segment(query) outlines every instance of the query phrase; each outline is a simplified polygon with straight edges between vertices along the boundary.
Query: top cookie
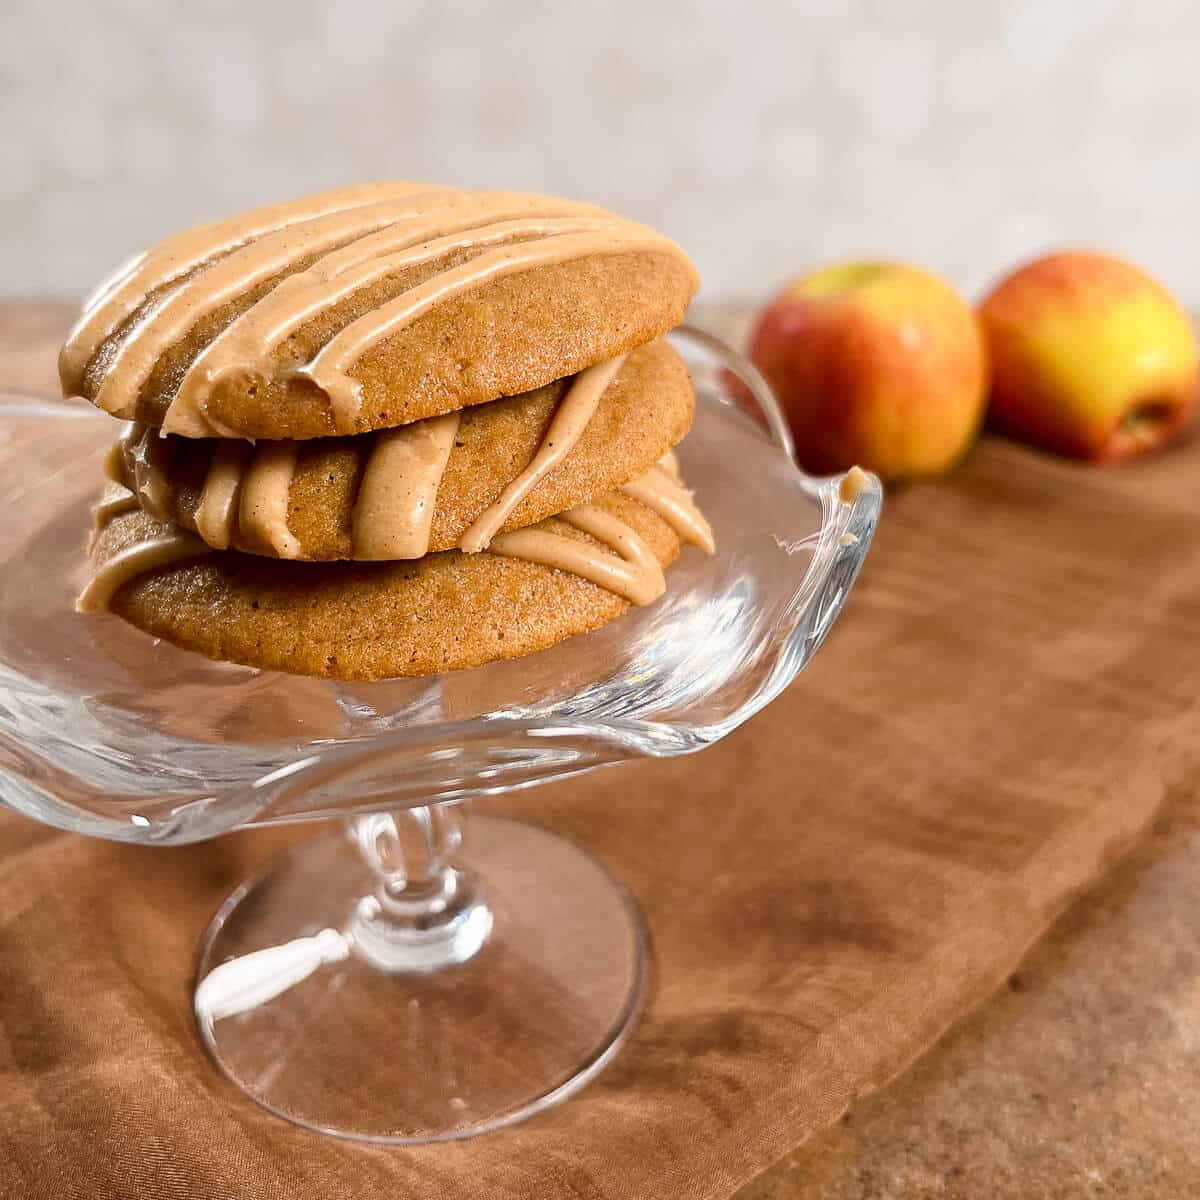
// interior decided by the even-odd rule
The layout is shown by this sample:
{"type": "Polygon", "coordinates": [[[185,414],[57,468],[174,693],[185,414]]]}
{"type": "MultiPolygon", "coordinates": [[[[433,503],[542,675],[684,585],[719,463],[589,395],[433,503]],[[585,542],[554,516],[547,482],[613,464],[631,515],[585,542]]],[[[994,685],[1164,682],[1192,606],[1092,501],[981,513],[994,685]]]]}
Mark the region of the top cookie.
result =
{"type": "Polygon", "coordinates": [[[108,412],[188,437],[303,439],[392,427],[537,388],[642,345],[678,324],[699,282],[693,266],[677,245],[651,230],[588,205],[521,193],[472,191],[395,181],[332,191],[191,230],[162,241],[121,270],[91,298],[59,357],[64,394],[82,395],[108,412]]]}

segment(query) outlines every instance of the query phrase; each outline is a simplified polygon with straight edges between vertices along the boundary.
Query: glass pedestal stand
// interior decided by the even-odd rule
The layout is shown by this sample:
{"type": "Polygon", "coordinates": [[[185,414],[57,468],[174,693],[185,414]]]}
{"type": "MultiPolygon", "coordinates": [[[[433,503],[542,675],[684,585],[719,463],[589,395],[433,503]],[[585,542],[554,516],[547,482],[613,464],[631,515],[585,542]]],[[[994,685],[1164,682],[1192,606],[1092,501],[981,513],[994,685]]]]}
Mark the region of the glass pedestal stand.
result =
{"type": "Polygon", "coordinates": [[[387,1142],[420,1142],[467,1136],[509,1124],[564,1098],[590,1080],[613,1055],[635,1018],[645,979],[646,955],[641,922],[629,895],[594,858],[568,841],[531,825],[495,817],[476,817],[465,843],[461,806],[443,805],[354,817],[343,834],[322,837],[293,850],[228,898],[201,944],[196,1008],[201,1034],[220,1067],[255,1100],[281,1117],[324,1132],[387,1142]]]}
{"type": "MultiPolygon", "coordinates": [[[[0,398],[0,802],[38,821],[87,835],[157,846],[197,841],[251,824],[325,820],[331,832],[293,850],[228,897],[202,940],[194,1005],[201,1036],[222,1070],[256,1102],[302,1126],[344,1136],[400,1143],[460,1138],[512,1123],[570,1094],[598,1072],[628,1034],[646,983],[647,942],[630,896],[586,851],[541,829],[488,815],[474,820],[464,841],[465,802],[635,758],[679,755],[702,749],[740,726],[796,678],[836,621],[869,547],[882,502],[877,481],[809,478],[795,469],[779,408],[751,365],[713,338],[685,329],[671,336],[687,358],[697,389],[697,421],[677,453],[715,529],[716,555],[685,550],[658,602],[542,653],[433,679],[348,684],[261,672],[208,660],[153,640],[114,617],[72,611],[86,568],[81,548],[114,423],[86,405],[27,395],[0,398]],[[744,410],[755,399],[767,430],[744,410]]],[[[613,794],[612,821],[621,820],[619,785],[613,794]]]]}

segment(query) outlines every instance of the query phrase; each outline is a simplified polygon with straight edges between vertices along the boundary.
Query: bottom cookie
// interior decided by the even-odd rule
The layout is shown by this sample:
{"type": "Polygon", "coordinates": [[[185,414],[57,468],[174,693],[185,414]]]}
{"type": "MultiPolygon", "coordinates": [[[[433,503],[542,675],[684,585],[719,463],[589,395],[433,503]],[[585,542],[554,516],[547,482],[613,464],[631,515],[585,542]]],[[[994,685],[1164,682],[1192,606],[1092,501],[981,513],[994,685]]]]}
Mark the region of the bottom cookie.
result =
{"type": "Polygon", "coordinates": [[[95,577],[79,601],[82,609],[108,608],[149,634],[213,658],[265,669],[350,680],[429,675],[526,655],[604,625],[636,603],[649,603],[664,589],[662,570],[678,556],[684,538],[704,545],[708,538],[626,493],[614,492],[590,504],[495,539],[490,550],[475,554],[452,550],[394,563],[310,563],[268,559],[232,551],[210,552],[195,538],[136,509],[125,512],[116,504],[92,547],[95,577]]]}

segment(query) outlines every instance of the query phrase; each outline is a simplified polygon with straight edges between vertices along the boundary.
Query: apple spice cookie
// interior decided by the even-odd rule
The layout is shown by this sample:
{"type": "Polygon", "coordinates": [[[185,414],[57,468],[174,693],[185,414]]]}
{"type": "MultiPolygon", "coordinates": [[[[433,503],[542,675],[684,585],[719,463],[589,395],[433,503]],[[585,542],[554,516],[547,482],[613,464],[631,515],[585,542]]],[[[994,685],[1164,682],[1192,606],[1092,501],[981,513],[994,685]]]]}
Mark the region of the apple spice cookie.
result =
{"type": "Polygon", "coordinates": [[[200,535],[213,548],[301,559],[405,560],[458,546],[481,549],[495,533],[520,528],[604,494],[647,471],[690,428],[694,399],[686,367],[675,351],[659,339],[627,356],[526,394],[373,434],[290,443],[160,437],[153,427],[130,426],[112,460],[112,477],[137,493],[144,510],[200,535]],[[282,523],[264,519],[264,474],[287,509],[282,523]]]}
{"type": "Polygon", "coordinates": [[[667,461],[621,490],[533,525],[497,536],[485,552],[444,551],[405,563],[297,563],[208,548],[197,536],[141,512],[129,490],[112,483],[98,508],[92,578],[77,604],[82,611],[110,609],[146,632],[217,659],[299,674],[361,680],[441,673],[532,653],[605,624],[635,604],[651,603],[665,590],[664,570],[687,540],[711,551],[711,532],[667,461]]]}
{"type": "Polygon", "coordinates": [[[439,188],[411,183],[384,183],[329,192],[185,232],[156,245],[121,270],[92,297],[62,351],[59,370],[65,395],[82,395],[109,413],[189,437],[305,439],[388,428],[529,391],[625,353],[678,325],[699,279],[680,247],[653,231],[590,206],[534,195],[439,188]]]}

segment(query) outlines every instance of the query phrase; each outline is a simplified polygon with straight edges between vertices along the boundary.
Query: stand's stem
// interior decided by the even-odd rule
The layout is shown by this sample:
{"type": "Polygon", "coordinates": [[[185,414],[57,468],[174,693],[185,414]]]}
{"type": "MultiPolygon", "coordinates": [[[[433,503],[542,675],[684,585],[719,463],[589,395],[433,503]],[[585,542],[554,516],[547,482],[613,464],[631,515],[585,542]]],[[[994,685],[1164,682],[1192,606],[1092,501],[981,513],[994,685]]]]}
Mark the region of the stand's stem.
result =
{"type": "Polygon", "coordinates": [[[485,902],[483,882],[473,873],[452,864],[463,839],[465,816],[462,805],[438,805],[353,817],[349,823],[349,834],[378,882],[374,893],[358,900],[346,931],[355,950],[379,969],[392,972],[428,972],[468,960],[480,949],[492,929],[492,914],[485,902]]]}

